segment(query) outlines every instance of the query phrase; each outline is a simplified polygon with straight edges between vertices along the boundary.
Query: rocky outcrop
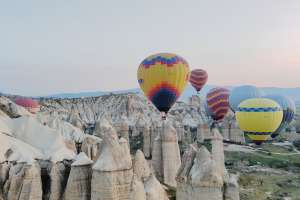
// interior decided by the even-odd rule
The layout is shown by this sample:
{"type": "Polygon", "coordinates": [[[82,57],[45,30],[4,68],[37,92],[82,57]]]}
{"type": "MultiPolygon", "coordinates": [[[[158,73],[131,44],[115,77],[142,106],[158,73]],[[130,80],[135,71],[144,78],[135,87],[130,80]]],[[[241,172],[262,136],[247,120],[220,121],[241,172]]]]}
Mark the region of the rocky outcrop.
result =
{"type": "Polygon", "coordinates": [[[146,182],[145,180],[145,184],[144,186],[146,194],[146,199],[149,200],[168,200],[168,197],[165,191],[162,187],[160,183],[153,174],[152,174],[146,182]]]}
{"type": "Polygon", "coordinates": [[[90,135],[86,135],[84,140],[83,141],[81,145],[81,151],[85,153],[88,157],[89,158],[94,161],[98,158],[100,151],[102,139],[101,139],[98,137],[90,135]]]}
{"type": "Polygon", "coordinates": [[[152,155],[152,165],[154,170],[157,177],[166,184],[171,186],[176,187],[176,183],[175,179],[177,171],[181,164],[180,153],[177,136],[176,130],[169,121],[163,123],[162,130],[157,136],[154,141],[152,155]]]}
{"type": "Polygon", "coordinates": [[[65,161],[63,162],[59,162],[54,164],[52,167],[50,175],[51,182],[50,189],[50,195],[49,200],[58,200],[62,199],[66,186],[68,179],[70,171],[70,162],[65,161]]]}
{"type": "Polygon", "coordinates": [[[65,192],[65,200],[90,200],[91,196],[91,187],[92,171],[92,167],[93,161],[88,158],[85,154],[85,153],[81,152],[76,158],[75,162],[72,163],[69,177],[65,192]]]}
{"type": "Polygon", "coordinates": [[[164,125],[163,129],[162,140],[162,156],[163,176],[163,182],[168,185],[171,186],[176,187],[176,179],[175,181],[176,174],[181,164],[180,152],[177,138],[177,134],[175,128],[168,122],[167,121],[164,125]]]}
{"type": "Polygon", "coordinates": [[[4,190],[3,192],[5,182],[7,181],[9,177],[9,173],[11,165],[10,163],[5,162],[0,164],[0,199],[2,198],[3,200],[4,196],[4,190]]]}
{"type": "Polygon", "coordinates": [[[132,186],[129,199],[132,200],[144,200],[148,199],[146,197],[145,189],[144,188],[144,184],[140,179],[135,176],[133,177],[132,186]]]}
{"type": "Polygon", "coordinates": [[[223,133],[222,134],[225,140],[243,144],[245,143],[244,133],[239,127],[236,121],[230,120],[225,122],[223,129],[223,133]]]}
{"type": "Polygon", "coordinates": [[[132,197],[140,197],[135,200],[145,199],[146,200],[154,200],[158,199],[167,200],[168,198],[166,193],[164,189],[150,169],[142,151],[137,151],[133,162],[133,170],[134,174],[133,183],[131,194],[132,197]]]}
{"type": "Polygon", "coordinates": [[[117,119],[117,121],[114,125],[115,128],[119,137],[123,137],[124,138],[128,141],[129,141],[129,125],[128,120],[126,116],[122,115],[118,121],[117,119]]]}
{"type": "Polygon", "coordinates": [[[228,174],[224,164],[223,138],[220,134],[217,129],[213,129],[211,135],[211,143],[212,147],[210,153],[207,148],[199,143],[197,144],[190,145],[188,149],[183,156],[182,163],[177,175],[177,185],[176,200],[191,200],[195,199],[204,200],[208,199],[213,200],[223,200],[223,196],[227,200],[237,199],[239,196],[237,182],[232,178],[228,174]],[[224,192],[224,188],[228,187],[227,191],[224,192]],[[228,182],[228,184],[224,183],[228,182]]]}
{"type": "Polygon", "coordinates": [[[91,200],[125,200],[129,199],[132,179],[133,177],[132,162],[129,149],[128,144],[126,140],[122,138],[119,141],[116,131],[107,121],[103,121],[101,124],[103,143],[100,154],[98,159],[93,167],[92,184],[92,189],[91,200]]]}
{"type": "Polygon", "coordinates": [[[31,165],[29,165],[25,163],[18,163],[10,167],[9,176],[4,186],[4,199],[11,200],[29,200],[27,199],[36,200],[41,200],[42,198],[42,187],[40,169],[37,163],[36,162],[31,165]]]}
{"type": "Polygon", "coordinates": [[[147,162],[142,151],[138,150],[135,155],[133,162],[133,169],[134,173],[138,180],[140,180],[144,181],[148,179],[151,173],[151,171],[147,162]]]}
{"type": "Polygon", "coordinates": [[[0,110],[1,110],[8,116],[12,118],[16,118],[22,116],[34,116],[24,108],[21,106],[16,105],[14,102],[7,98],[3,96],[0,96],[0,110]]]}
{"type": "Polygon", "coordinates": [[[151,163],[154,170],[154,172],[156,176],[159,180],[163,180],[163,168],[162,147],[162,143],[161,136],[159,133],[154,140],[153,144],[152,153],[152,158],[151,163]]]}

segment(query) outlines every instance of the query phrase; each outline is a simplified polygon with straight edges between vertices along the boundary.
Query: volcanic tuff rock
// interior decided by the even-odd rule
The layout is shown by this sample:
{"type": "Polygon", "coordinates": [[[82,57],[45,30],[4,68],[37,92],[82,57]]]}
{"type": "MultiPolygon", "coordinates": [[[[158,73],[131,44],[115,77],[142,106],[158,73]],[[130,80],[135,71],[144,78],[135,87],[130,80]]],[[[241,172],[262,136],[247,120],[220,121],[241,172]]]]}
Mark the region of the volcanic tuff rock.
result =
{"type": "Polygon", "coordinates": [[[154,174],[150,169],[146,160],[142,152],[143,151],[137,151],[134,158],[133,163],[134,168],[133,169],[134,174],[132,186],[131,197],[139,198],[149,200],[154,200],[159,199],[165,200],[169,199],[165,191],[162,186],[156,178],[154,174]]]}
{"type": "Polygon", "coordinates": [[[177,189],[176,196],[177,200],[190,200],[195,199],[204,200],[208,199],[213,200],[223,200],[223,196],[227,196],[227,200],[238,200],[239,195],[238,190],[234,181],[234,176],[230,177],[227,172],[224,164],[224,160],[223,139],[217,129],[213,129],[211,135],[211,142],[212,148],[210,153],[205,146],[200,144],[196,145],[190,145],[188,149],[183,156],[182,163],[177,175],[177,189]],[[223,188],[226,181],[228,185],[227,193],[223,194],[223,188]]]}
{"type": "Polygon", "coordinates": [[[112,126],[110,125],[108,121],[102,121],[101,125],[101,129],[103,130],[102,136],[103,142],[101,150],[98,159],[93,167],[92,184],[92,192],[91,196],[92,200],[125,200],[129,199],[129,195],[133,176],[132,163],[127,141],[122,138],[119,140],[116,132],[112,126]]]}
{"type": "Polygon", "coordinates": [[[29,200],[27,199],[36,200],[40,200],[42,199],[42,195],[41,178],[40,169],[37,163],[36,162],[31,165],[30,165],[23,163],[19,163],[10,167],[9,174],[9,176],[6,181],[4,187],[4,197],[2,198],[9,200],[29,200]]]}
{"type": "MultiPolygon", "coordinates": [[[[114,124],[122,118],[131,126],[135,126],[137,127],[143,123],[139,120],[144,121],[143,126],[158,122],[161,120],[160,114],[154,106],[143,96],[135,94],[121,94],[117,95],[111,94],[113,95],[106,95],[98,97],[92,97],[73,99],[42,99],[40,102],[42,106],[41,108],[43,112],[59,113],[58,115],[63,119],[72,123],[73,123],[70,116],[77,112],[81,122],[86,126],[89,124],[94,124],[103,118],[106,118],[114,124]]],[[[178,121],[182,123],[184,118],[184,124],[195,127],[199,124],[202,124],[206,122],[207,118],[202,107],[199,107],[200,103],[191,105],[181,102],[177,102],[170,111],[167,118],[172,121],[178,121]]]]}
{"type": "Polygon", "coordinates": [[[92,170],[92,166],[93,162],[94,161],[90,160],[83,152],[78,155],[77,156],[75,162],[72,163],[69,177],[65,192],[65,200],[89,200],[91,197],[91,188],[92,170]]]}

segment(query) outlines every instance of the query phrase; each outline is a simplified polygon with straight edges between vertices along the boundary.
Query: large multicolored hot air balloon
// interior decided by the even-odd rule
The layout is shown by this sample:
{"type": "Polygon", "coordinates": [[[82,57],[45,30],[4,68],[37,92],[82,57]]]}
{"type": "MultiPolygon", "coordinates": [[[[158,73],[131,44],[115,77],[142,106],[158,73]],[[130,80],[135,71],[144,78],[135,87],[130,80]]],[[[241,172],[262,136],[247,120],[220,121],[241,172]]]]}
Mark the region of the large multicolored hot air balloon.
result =
{"type": "Polygon", "coordinates": [[[283,116],[283,112],[282,109],[278,103],[270,99],[264,98],[253,98],[244,101],[240,103],[237,109],[236,114],[236,119],[239,125],[240,129],[244,131],[245,135],[255,143],[260,144],[265,141],[268,140],[271,134],[276,131],[280,124],[283,116]]]}
{"type": "Polygon", "coordinates": [[[139,84],[144,93],[160,112],[162,112],[166,114],[179,97],[186,86],[187,82],[189,79],[189,66],[187,62],[181,57],[175,54],[169,53],[161,53],[150,56],[143,60],[138,69],[137,76],[139,84]]]}
{"type": "Polygon", "coordinates": [[[16,104],[23,107],[29,111],[30,113],[35,114],[40,110],[40,106],[38,102],[30,98],[20,97],[22,98],[17,98],[15,101],[16,104]]]}
{"type": "Polygon", "coordinates": [[[229,90],[225,88],[218,87],[210,90],[207,94],[206,99],[207,107],[210,113],[211,113],[211,117],[216,121],[222,120],[225,117],[229,110],[229,90]]]}
{"type": "Polygon", "coordinates": [[[239,104],[243,101],[247,99],[254,98],[259,98],[262,96],[262,92],[257,88],[255,86],[245,85],[243,86],[235,87],[231,92],[229,97],[229,101],[231,109],[235,112],[237,109],[239,104]]]}
{"type": "Polygon", "coordinates": [[[206,71],[201,69],[195,69],[191,71],[190,78],[189,80],[191,84],[196,90],[198,93],[206,83],[208,78],[208,75],[206,71]]]}
{"type": "Polygon", "coordinates": [[[295,104],[293,100],[285,96],[279,95],[266,95],[265,98],[267,98],[271,99],[275,101],[282,107],[283,111],[283,117],[280,125],[277,129],[271,136],[273,138],[274,138],[280,134],[280,132],[284,130],[292,121],[294,117],[295,111],[296,113],[296,108],[295,104]]]}

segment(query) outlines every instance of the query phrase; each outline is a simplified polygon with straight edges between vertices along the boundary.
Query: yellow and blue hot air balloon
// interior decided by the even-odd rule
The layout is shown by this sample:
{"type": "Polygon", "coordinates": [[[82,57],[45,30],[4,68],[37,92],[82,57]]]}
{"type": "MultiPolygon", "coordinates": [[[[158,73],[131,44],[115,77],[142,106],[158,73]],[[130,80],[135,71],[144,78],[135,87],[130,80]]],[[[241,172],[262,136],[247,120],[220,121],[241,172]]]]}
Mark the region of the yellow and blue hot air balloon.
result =
{"type": "Polygon", "coordinates": [[[238,107],[236,111],[236,119],[239,125],[240,129],[244,131],[244,132],[254,143],[259,144],[269,139],[270,135],[275,132],[281,123],[283,116],[283,112],[281,106],[276,102],[270,99],[264,98],[252,98],[241,102],[238,107]]]}
{"type": "Polygon", "coordinates": [[[160,112],[167,113],[179,97],[185,88],[187,83],[189,79],[189,66],[187,62],[181,57],[175,54],[169,53],[160,53],[148,57],[144,60],[143,60],[138,69],[137,76],[139,84],[144,93],[160,112]]]}

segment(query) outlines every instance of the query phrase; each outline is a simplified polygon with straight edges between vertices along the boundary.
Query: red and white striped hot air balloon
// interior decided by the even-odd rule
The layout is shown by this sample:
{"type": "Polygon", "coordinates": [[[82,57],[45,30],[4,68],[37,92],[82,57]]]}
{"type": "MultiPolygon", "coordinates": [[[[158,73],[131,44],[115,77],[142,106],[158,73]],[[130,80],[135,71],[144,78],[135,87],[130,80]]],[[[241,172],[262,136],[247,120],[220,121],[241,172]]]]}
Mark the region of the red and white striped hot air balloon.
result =
{"type": "Polygon", "coordinates": [[[228,89],[220,87],[218,87],[211,89],[207,94],[206,99],[207,107],[209,111],[209,113],[214,120],[217,121],[223,120],[224,116],[225,117],[229,110],[229,93],[230,93],[228,89]]]}
{"type": "Polygon", "coordinates": [[[202,69],[195,69],[191,71],[190,78],[189,80],[191,84],[196,90],[198,93],[206,83],[208,78],[208,75],[206,71],[202,69]]]}
{"type": "Polygon", "coordinates": [[[30,98],[26,98],[22,97],[21,98],[17,98],[15,101],[16,104],[23,107],[29,111],[30,113],[35,114],[40,110],[40,106],[38,102],[30,98]]]}

